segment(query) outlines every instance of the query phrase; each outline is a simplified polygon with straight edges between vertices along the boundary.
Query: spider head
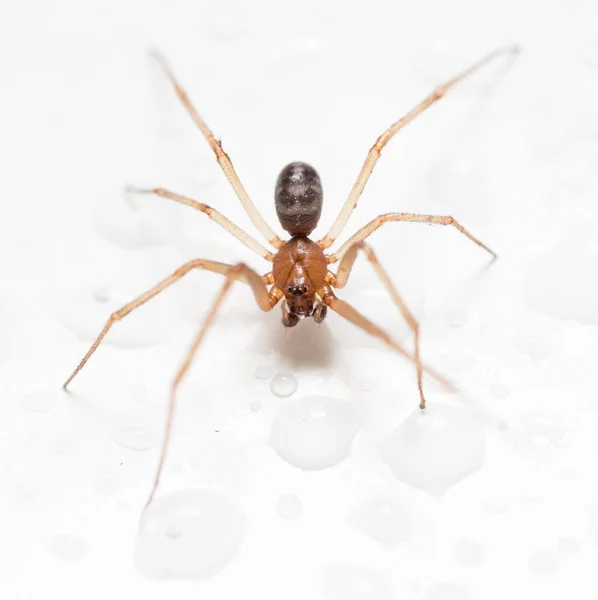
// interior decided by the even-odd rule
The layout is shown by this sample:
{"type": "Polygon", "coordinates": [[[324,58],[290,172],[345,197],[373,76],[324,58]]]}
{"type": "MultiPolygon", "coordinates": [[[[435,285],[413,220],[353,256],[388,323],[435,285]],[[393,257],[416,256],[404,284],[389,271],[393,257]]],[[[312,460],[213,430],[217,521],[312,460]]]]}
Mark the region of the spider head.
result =
{"type": "Polygon", "coordinates": [[[294,314],[300,317],[311,316],[314,310],[315,296],[315,290],[314,288],[304,284],[288,286],[284,293],[287,301],[287,305],[289,313],[294,314]]]}

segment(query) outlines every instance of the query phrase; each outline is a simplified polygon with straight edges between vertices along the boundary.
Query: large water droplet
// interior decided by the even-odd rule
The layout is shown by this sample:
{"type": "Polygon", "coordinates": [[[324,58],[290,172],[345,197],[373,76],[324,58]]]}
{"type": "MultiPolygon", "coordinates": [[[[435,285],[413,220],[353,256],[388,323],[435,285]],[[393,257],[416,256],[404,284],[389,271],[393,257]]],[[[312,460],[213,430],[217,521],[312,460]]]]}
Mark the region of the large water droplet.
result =
{"type": "Polygon", "coordinates": [[[284,494],[279,497],[276,505],[277,511],[284,519],[295,519],[299,517],[302,511],[303,507],[301,500],[297,496],[290,494],[284,494]]]}
{"type": "Polygon", "coordinates": [[[54,555],[63,560],[72,561],[78,561],[84,556],[87,550],[87,546],[84,540],[77,536],[70,534],[57,534],[48,539],[48,548],[54,555]]]}
{"type": "Polygon", "coordinates": [[[465,538],[458,541],[455,547],[454,551],[456,559],[463,565],[471,566],[480,564],[484,559],[486,555],[486,550],[480,543],[474,540],[465,538]]]}
{"type": "Polygon", "coordinates": [[[330,397],[315,396],[296,400],[288,404],[279,411],[273,423],[270,438],[270,442],[276,452],[289,463],[300,468],[315,470],[333,466],[345,458],[349,453],[353,438],[359,426],[359,421],[356,409],[351,403],[330,397]]]}
{"type": "Polygon", "coordinates": [[[558,566],[558,554],[554,549],[548,548],[542,548],[535,551],[529,559],[529,567],[532,572],[539,575],[546,575],[555,572],[558,566]]]}
{"type": "Polygon", "coordinates": [[[30,392],[19,397],[17,402],[22,409],[28,412],[46,412],[52,409],[56,404],[58,399],[56,394],[51,393],[47,392],[30,392]]]}
{"type": "Polygon", "coordinates": [[[572,538],[562,538],[558,540],[558,550],[563,556],[570,557],[574,555],[579,551],[580,545],[578,541],[572,538]]]}
{"type": "Polygon", "coordinates": [[[587,222],[569,223],[567,233],[549,252],[535,260],[526,273],[524,280],[524,290],[530,305],[550,316],[565,319],[574,319],[583,324],[598,324],[598,287],[588,274],[598,272],[598,254],[592,246],[595,236],[596,224],[587,222]]]}
{"type": "Polygon", "coordinates": [[[158,446],[160,442],[160,438],[158,434],[149,430],[144,427],[135,425],[125,425],[114,431],[112,437],[115,442],[131,450],[145,451],[158,446]]]}
{"type": "Polygon", "coordinates": [[[324,595],[330,600],[393,600],[395,597],[387,580],[382,574],[357,565],[335,565],[322,568],[321,575],[321,582],[324,595]]]}
{"type": "Polygon", "coordinates": [[[298,381],[294,374],[290,372],[279,372],[271,379],[270,388],[273,394],[279,397],[288,397],[295,393],[298,387],[298,381]]]}
{"type": "Polygon", "coordinates": [[[254,374],[257,379],[264,380],[270,379],[273,375],[273,368],[269,365],[260,365],[255,369],[254,374]]]}
{"type": "Polygon", "coordinates": [[[142,515],[136,543],[134,560],[137,569],[149,579],[208,579],[223,569],[238,552],[246,532],[246,520],[242,513],[227,495],[217,491],[196,489],[178,492],[156,499],[142,515]]]}
{"type": "Polygon", "coordinates": [[[566,431],[562,420],[559,416],[542,411],[528,413],[522,416],[521,422],[528,436],[543,438],[551,444],[556,446],[564,439],[566,431]]]}
{"type": "Polygon", "coordinates": [[[451,582],[439,582],[432,587],[423,595],[422,600],[471,600],[473,597],[471,591],[464,585],[451,582]]]}
{"type": "Polygon", "coordinates": [[[94,479],[93,486],[97,493],[103,496],[109,496],[115,494],[121,486],[121,480],[120,473],[116,470],[112,468],[104,468],[98,473],[94,479]]]}
{"type": "Polygon", "coordinates": [[[481,424],[463,409],[444,405],[434,404],[423,411],[417,410],[398,426],[382,449],[382,455],[399,479],[434,494],[439,494],[481,466],[485,456],[485,435],[481,424]]]}
{"type": "Polygon", "coordinates": [[[412,528],[412,519],[406,508],[390,497],[382,496],[365,502],[352,511],[348,520],[358,529],[381,544],[393,544],[406,541],[410,536],[412,528]]]}

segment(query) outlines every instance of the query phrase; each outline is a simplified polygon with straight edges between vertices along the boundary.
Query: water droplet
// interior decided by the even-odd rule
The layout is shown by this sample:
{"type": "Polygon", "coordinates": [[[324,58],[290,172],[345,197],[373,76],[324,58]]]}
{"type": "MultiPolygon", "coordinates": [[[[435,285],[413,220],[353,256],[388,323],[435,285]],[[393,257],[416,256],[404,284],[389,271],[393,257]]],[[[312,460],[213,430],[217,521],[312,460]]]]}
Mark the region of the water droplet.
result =
{"type": "Polygon", "coordinates": [[[272,379],[270,385],[271,392],[275,395],[282,398],[288,397],[295,393],[298,387],[298,381],[294,374],[290,372],[278,372],[272,379]]]}
{"type": "Polygon", "coordinates": [[[542,411],[526,413],[521,419],[521,423],[529,437],[537,437],[546,439],[549,443],[555,446],[559,444],[564,439],[566,432],[562,419],[558,416],[542,411]]]}
{"type": "Polygon", "coordinates": [[[372,500],[366,501],[351,512],[348,519],[356,528],[381,544],[393,544],[408,541],[412,528],[412,519],[406,508],[390,497],[382,496],[372,500]]]}
{"type": "Polygon", "coordinates": [[[67,454],[72,452],[74,447],[72,442],[65,439],[61,439],[56,442],[54,447],[56,452],[60,454],[67,454]]]}
{"type": "Polygon", "coordinates": [[[554,573],[558,566],[558,555],[556,551],[550,548],[542,548],[535,551],[530,558],[528,564],[531,571],[539,575],[544,575],[554,573]]]}
{"type": "Polygon", "coordinates": [[[74,561],[78,561],[85,555],[87,548],[85,541],[77,536],[70,534],[57,534],[48,539],[48,548],[54,555],[63,560],[74,561]]]}
{"type": "Polygon", "coordinates": [[[520,331],[515,336],[513,340],[513,347],[535,359],[540,359],[548,357],[552,350],[550,340],[545,332],[541,331],[520,331]]]}
{"type": "Polygon", "coordinates": [[[92,292],[92,296],[97,302],[102,303],[107,303],[110,299],[109,293],[108,293],[107,289],[103,287],[99,287],[92,292]]]}
{"type": "Polygon", "coordinates": [[[132,383],[129,387],[129,392],[133,400],[137,402],[141,402],[145,401],[147,397],[147,393],[145,388],[142,384],[138,383],[132,383]]]}
{"type": "Polygon", "coordinates": [[[160,439],[158,435],[141,426],[132,425],[123,426],[113,433],[112,437],[115,442],[129,449],[139,451],[146,451],[159,445],[160,439]]]}
{"type": "Polygon", "coordinates": [[[458,328],[462,326],[466,323],[467,319],[467,314],[462,311],[456,310],[449,312],[446,316],[447,322],[449,326],[454,328],[458,328]]]}
{"type": "Polygon", "coordinates": [[[591,507],[589,518],[589,535],[592,540],[598,549],[598,506],[591,507]]]}
{"type": "Polygon", "coordinates": [[[315,396],[296,400],[283,407],[278,413],[273,423],[270,438],[270,442],[276,452],[289,463],[300,468],[314,470],[333,466],[345,458],[349,453],[353,438],[359,426],[359,421],[356,409],[351,403],[329,397],[315,396]]]}
{"type": "Polygon", "coordinates": [[[121,486],[121,480],[120,473],[114,469],[110,468],[105,468],[96,475],[93,485],[96,492],[103,496],[109,496],[115,494],[121,486]]]}
{"type": "Polygon", "coordinates": [[[445,405],[435,404],[423,411],[417,410],[398,426],[382,449],[382,455],[399,479],[434,494],[439,494],[480,467],[483,463],[485,452],[485,436],[483,428],[477,420],[462,409],[445,405]]]}
{"type": "Polygon", "coordinates": [[[474,540],[465,538],[458,541],[455,547],[454,551],[457,561],[463,565],[471,566],[480,564],[484,559],[486,555],[486,550],[480,543],[474,540]]]}
{"type": "Polygon", "coordinates": [[[249,409],[253,412],[258,412],[263,408],[262,403],[256,400],[253,401],[249,403],[249,409]]]}
{"type": "Polygon", "coordinates": [[[324,595],[330,600],[393,600],[395,597],[387,580],[382,574],[357,565],[335,565],[322,568],[321,573],[321,582],[324,595]]]}
{"type": "Polygon", "coordinates": [[[592,243],[595,239],[595,223],[587,222],[574,222],[569,224],[567,230],[560,241],[548,252],[534,261],[530,266],[523,281],[525,295],[530,305],[548,315],[563,319],[573,319],[581,323],[598,325],[598,287],[588,274],[598,272],[598,254],[592,249],[592,243]]]}
{"type": "Polygon", "coordinates": [[[57,397],[55,394],[46,392],[32,392],[21,396],[18,399],[18,403],[21,409],[28,412],[46,412],[54,408],[57,402],[57,397]]]}
{"type": "Polygon", "coordinates": [[[297,496],[290,494],[284,494],[279,497],[276,505],[277,511],[284,519],[295,519],[299,517],[302,511],[303,507],[301,500],[297,496]]]}
{"type": "Polygon", "coordinates": [[[451,582],[439,582],[433,586],[423,595],[422,600],[471,600],[473,597],[471,591],[464,585],[451,582]]]}
{"type": "Polygon", "coordinates": [[[257,379],[263,380],[270,379],[273,375],[273,368],[269,365],[261,365],[255,368],[254,374],[257,379]]]}
{"type": "Polygon", "coordinates": [[[501,381],[496,379],[491,382],[489,387],[491,392],[496,398],[503,399],[507,398],[509,396],[510,392],[509,388],[501,381]]]}
{"type": "Polygon", "coordinates": [[[375,388],[375,382],[373,379],[369,378],[362,378],[358,381],[357,386],[360,391],[368,392],[371,391],[375,388]]]}
{"type": "Polygon", "coordinates": [[[142,515],[135,550],[135,564],[140,573],[151,579],[209,579],[224,568],[238,552],[246,532],[246,519],[227,495],[217,491],[196,489],[178,492],[156,499],[142,515]]]}
{"type": "Polygon", "coordinates": [[[99,233],[106,239],[126,249],[152,246],[166,243],[176,235],[178,221],[178,215],[167,205],[160,203],[160,199],[149,195],[142,198],[133,193],[127,193],[123,194],[116,190],[111,190],[98,196],[94,210],[95,225],[99,233]]]}
{"type": "Polygon", "coordinates": [[[558,550],[563,556],[570,557],[574,555],[579,551],[580,545],[578,541],[572,538],[561,538],[558,542],[558,550]]]}

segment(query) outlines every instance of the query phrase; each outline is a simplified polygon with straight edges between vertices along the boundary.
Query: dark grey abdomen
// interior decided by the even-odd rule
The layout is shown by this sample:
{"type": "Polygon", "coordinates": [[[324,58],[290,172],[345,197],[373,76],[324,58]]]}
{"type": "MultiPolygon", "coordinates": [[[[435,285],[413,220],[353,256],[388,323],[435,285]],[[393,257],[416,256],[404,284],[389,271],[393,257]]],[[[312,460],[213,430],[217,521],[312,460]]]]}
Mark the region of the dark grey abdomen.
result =
{"type": "Polygon", "coordinates": [[[309,235],[317,225],[321,214],[323,197],[321,181],[315,169],[306,163],[300,162],[293,162],[283,168],[278,177],[275,192],[276,211],[283,229],[292,235],[302,234],[309,235]]]}

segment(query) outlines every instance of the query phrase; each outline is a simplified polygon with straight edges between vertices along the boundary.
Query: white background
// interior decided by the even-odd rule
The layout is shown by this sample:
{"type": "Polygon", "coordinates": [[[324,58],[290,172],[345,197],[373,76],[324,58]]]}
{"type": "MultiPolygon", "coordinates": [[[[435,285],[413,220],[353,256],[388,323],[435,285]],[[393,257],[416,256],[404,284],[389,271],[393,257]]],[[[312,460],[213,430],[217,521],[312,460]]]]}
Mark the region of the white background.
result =
{"type": "MultiPolygon", "coordinates": [[[[0,164],[2,212],[0,222],[0,582],[2,598],[239,598],[418,598],[457,600],[517,597],[596,599],[597,477],[598,386],[597,139],[598,42],[595,3],[589,1],[417,2],[92,2],[5,2],[0,21],[0,164]],[[195,273],[118,326],[65,395],[59,389],[111,311],[194,257],[247,263],[265,273],[269,266],[200,214],[161,199],[142,198],[134,211],[121,195],[124,184],[168,187],[211,204],[254,233],[207,146],[146,54],[151,45],[162,49],[234,162],[242,181],[272,226],[276,223],[272,191],[278,171],[290,160],[306,160],[318,168],[326,190],[321,235],[340,208],[375,137],[433,88],[490,50],[513,42],[523,46],[521,58],[506,73],[498,62],[455,90],[389,144],[347,228],[347,235],[380,213],[396,210],[451,214],[502,256],[488,271],[485,253],[451,229],[390,223],[370,241],[422,323],[422,350],[428,362],[456,380],[469,395],[466,404],[487,440],[483,467],[437,497],[398,481],[377,452],[389,433],[417,408],[413,368],[332,314],[321,328],[309,321],[285,332],[278,310],[261,315],[247,290],[235,287],[185,383],[163,492],[206,486],[227,491],[248,517],[248,535],[232,562],[209,582],[150,582],[135,569],[132,559],[139,518],[157,461],[157,449],[138,453],[115,443],[113,432],[130,423],[159,438],[169,382],[218,287],[218,276],[195,273]],[[284,404],[254,372],[261,365],[296,373],[300,387],[292,399],[324,392],[359,404],[366,417],[348,458],[334,468],[307,473],[281,460],[267,444],[272,420],[284,404]],[[384,548],[346,520],[353,509],[382,494],[393,497],[404,512],[406,541],[384,548]],[[85,546],[79,560],[60,560],[53,545],[61,534],[74,535],[85,546]],[[277,499],[288,492],[302,499],[303,514],[290,522],[276,512],[277,499]],[[462,539],[475,540],[484,549],[476,566],[463,565],[458,548],[462,539]]],[[[399,320],[366,266],[360,263],[344,296],[392,329],[399,320]]],[[[461,401],[426,383],[429,404],[461,401]]]]}

